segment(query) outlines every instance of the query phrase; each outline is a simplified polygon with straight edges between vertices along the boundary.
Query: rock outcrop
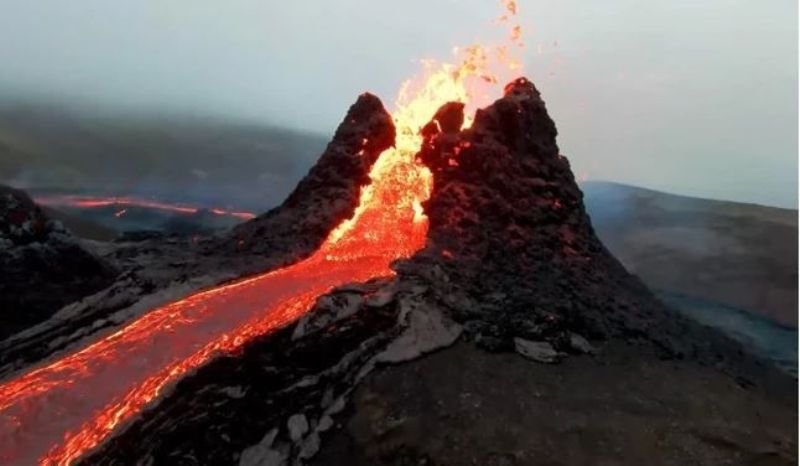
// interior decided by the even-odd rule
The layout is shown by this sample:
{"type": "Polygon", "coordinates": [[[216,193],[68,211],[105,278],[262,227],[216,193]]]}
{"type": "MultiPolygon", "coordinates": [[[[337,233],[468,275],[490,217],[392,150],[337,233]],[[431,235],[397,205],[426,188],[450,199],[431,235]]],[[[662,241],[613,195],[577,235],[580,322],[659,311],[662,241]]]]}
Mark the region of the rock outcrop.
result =
{"type": "Polygon", "coordinates": [[[107,286],[114,278],[115,272],[111,266],[84,249],[60,223],[49,219],[27,194],[20,190],[0,185],[0,310],[0,339],[47,318],[63,306],[107,286]]]}

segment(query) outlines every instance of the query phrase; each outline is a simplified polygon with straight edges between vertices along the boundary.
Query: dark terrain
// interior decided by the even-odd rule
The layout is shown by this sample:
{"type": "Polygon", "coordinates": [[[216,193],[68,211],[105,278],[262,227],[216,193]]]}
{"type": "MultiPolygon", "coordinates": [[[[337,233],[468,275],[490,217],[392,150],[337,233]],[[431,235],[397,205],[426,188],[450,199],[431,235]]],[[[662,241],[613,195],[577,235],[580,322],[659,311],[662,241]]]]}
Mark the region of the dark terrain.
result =
{"type": "MultiPolygon", "coordinates": [[[[341,288],[324,298],[295,326],[250,342],[240,353],[215,361],[179,383],[170,395],[86,460],[87,464],[125,464],[132,461],[178,464],[237,462],[241,465],[305,463],[321,450],[320,464],[597,464],[598,458],[614,465],[622,457],[630,464],[719,464],[790,464],[795,461],[796,381],[719,333],[668,310],[604,248],[594,234],[566,159],[558,154],[555,128],[532,84],[522,80],[509,87],[505,97],[478,114],[472,129],[459,132],[459,106],[444,106],[420,156],[435,172],[434,194],[424,206],[431,220],[428,246],[408,261],[397,262],[398,278],[341,288]],[[394,366],[437,350],[442,351],[417,362],[394,366]],[[350,399],[349,417],[338,414],[350,399]]],[[[275,214],[260,218],[265,233],[270,222],[285,222],[275,214]]],[[[301,203],[318,190],[307,190],[292,202],[301,203]]]]}
{"type": "Polygon", "coordinates": [[[39,207],[22,191],[0,185],[0,340],[48,318],[61,307],[113,284],[117,272],[110,264],[85,250],[78,241],[60,223],[49,219],[39,207]]]}
{"type": "Polygon", "coordinates": [[[795,393],[763,394],[741,386],[730,378],[692,362],[666,360],[625,344],[611,343],[603,346],[597,355],[571,358],[558,365],[534,364],[514,354],[490,354],[463,343],[410,364],[386,368],[371,375],[355,392],[349,418],[342,421],[313,464],[382,465],[535,465],[544,466],[591,465],[791,465],[797,462],[797,423],[795,393]]]}
{"type": "MultiPolygon", "coordinates": [[[[535,86],[523,79],[508,85],[505,97],[479,112],[471,129],[459,131],[462,106],[449,103],[435,116],[419,156],[435,173],[433,194],[424,207],[430,221],[427,246],[410,259],[396,262],[397,276],[342,287],[321,298],[300,322],[250,342],[238,353],[218,358],[182,381],[83,462],[87,464],[330,464],[443,465],[704,464],[780,465],[797,463],[797,380],[723,334],[671,310],[613,256],[597,236],[566,158],[559,154],[555,127],[535,86]]],[[[157,236],[91,244],[91,252],[122,271],[113,284],[47,322],[0,344],[0,373],[7,375],[52,353],[77,346],[85,336],[138,317],[152,303],[253,272],[277,267],[309,254],[335,224],[353,214],[359,187],[375,158],[358,156],[359,141],[379,135],[371,156],[390,142],[385,110],[377,99],[361,96],[315,166],[283,204],[224,235],[199,239],[157,236]]]]}

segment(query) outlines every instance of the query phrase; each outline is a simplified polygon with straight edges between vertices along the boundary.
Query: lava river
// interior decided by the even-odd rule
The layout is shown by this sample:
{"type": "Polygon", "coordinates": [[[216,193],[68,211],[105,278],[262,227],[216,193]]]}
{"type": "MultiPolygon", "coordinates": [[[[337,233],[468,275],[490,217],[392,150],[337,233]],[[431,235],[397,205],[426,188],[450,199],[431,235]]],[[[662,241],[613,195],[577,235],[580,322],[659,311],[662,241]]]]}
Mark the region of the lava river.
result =
{"type": "Polygon", "coordinates": [[[429,194],[431,179],[428,170],[415,162],[413,154],[390,148],[381,155],[371,171],[372,183],[362,190],[360,204],[353,217],[334,229],[320,249],[308,259],[291,266],[199,293],[150,311],[136,321],[80,350],[13,379],[0,386],[0,464],[68,464],[101,442],[117,427],[162,393],[166,386],[216,355],[236,349],[246,341],[292,322],[311,307],[317,297],[340,285],[393,274],[388,264],[394,259],[409,255],[424,244],[428,223],[418,206],[429,194]]]}
{"type": "MultiPolygon", "coordinates": [[[[411,255],[425,245],[428,223],[421,204],[430,196],[433,175],[415,159],[422,142],[419,132],[442,104],[456,100],[475,106],[477,93],[497,84],[497,76],[490,69],[492,55],[506,72],[516,73],[519,68],[506,47],[471,46],[459,52],[459,65],[427,65],[424,76],[403,86],[392,114],[397,134],[394,147],[382,152],[370,171],[370,184],[361,189],[359,204],[352,217],[335,228],[314,256],[293,265],[198,293],[150,311],[116,331],[96,338],[85,346],[42,363],[0,384],[0,465],[73,464],[157,398],[175,382],[214,357],[237,349],[249,340],[291,323],[309,309],[317,298],[337,286],[392,275],[391,262],[411,255]]],[[[513,0],[502,0],[507,11],[502,20],[517,12],[513,0]]],[[[519,45],[519,26],[513,26],[512,45],[519,45]]]]}
{"type": "MultiPolygon", "coordinates": [[[[178,204],[129,196],[118,196],[108,197],[73,195],[40,195],[33,198],[37,204],[54,207],[63,207],[85,209],[101,208],[110,206],[123,208],[134,207],[158,210],[189,215],[199,213],[203,208],[182,204],[178,204]]],[[[205,209],[215,215],[236,217],[241,220],[249,220],[256,216],[251,212],[235,211],[218,208],[205,209]]],[[[117,213],[125,211],[121,210],[117,213]]]]}

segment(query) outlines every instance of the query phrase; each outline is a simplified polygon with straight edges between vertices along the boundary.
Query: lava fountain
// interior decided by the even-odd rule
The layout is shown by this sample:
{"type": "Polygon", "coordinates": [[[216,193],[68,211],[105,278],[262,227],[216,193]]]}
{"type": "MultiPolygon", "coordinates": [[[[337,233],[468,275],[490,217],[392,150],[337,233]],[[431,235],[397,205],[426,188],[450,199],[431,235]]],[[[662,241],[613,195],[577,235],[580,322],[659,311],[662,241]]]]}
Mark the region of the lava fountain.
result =
{"type": "MultiPolygon", "coordinates": [[[[109,435],[161,395],[173,383],[216,356],[239,349],[245,342],[291,323],[309,309],[318,297],[343,284],[394,274],[389,265],[395,260],[408,257],[424,246],[429,222],[421,207],[432,189],[432,174],[416,157],[422,142],[420,131],[441,105],[455,100],[473,108],[484,98],[499,93],[499,84],[519,72],[519,62],[513,59],[513,48],[520,47],[518,26],[512,25],[508,44],[496,47],[473,46],[457,50],[457,65],[426,61],[422,75],[403,84],[392,113],[396,129],[395,146],[383,152],[370,170],[370,184],[362,188],[359,203],[352,217],[334,228],[317,252],[307,259],[290,266],[204,291],[152,310],[113,333],[104,336],[82,348],[40,365],[0,385],[0,464],[71,464],[105,440],[109,435]]],[[[517,10],[514,0],[504,0],[505,13],[500,20],[507,23],[517,10]]]]}

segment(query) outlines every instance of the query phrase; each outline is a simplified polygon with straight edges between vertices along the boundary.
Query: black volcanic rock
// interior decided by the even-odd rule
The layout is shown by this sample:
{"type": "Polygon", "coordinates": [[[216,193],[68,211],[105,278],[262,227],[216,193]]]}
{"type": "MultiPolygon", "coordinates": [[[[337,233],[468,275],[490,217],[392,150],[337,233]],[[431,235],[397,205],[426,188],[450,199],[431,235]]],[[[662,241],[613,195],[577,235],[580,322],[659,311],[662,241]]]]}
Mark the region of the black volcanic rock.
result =
{"type": "MultiPolygon", "coordinates": [[[[478,110],[472,128],[456,133],[428,134],[419,156],[434,172],[434,186],[430,199],[423,205],[430,220],[427,246],[409,261],[398,264],[401,275],[428,283],[455,320],[463,324],[466,336],[491,351],[520,349],[518,339],[541,342],[562,352],[580,352],[584,337],[601,340],[620,338],[630,342],[651,341],[671,356],[702,356],[708,362],[726,361],[732,365],[743,365],[740,346],[668,309],[612,256],[595,234],[567,159],[560,154],[556,141],[557,132],[537,89],[523,77],[506,86],[505,96],[487,108],[478,110]]],[[[441,109],[435,118],[460,109],[449,104],[441,109]]],[[[761,371],[761,362],[749,361],[747,370],[761,371]]]]}
{"type": "Polygon", "coordinates": [[[8,186],[0,185],[0,220],[0,235],[6,246],[13,245],[23,245],[45,239],[49,231],[48,220],[42,211],[25,192],[8,186]]]}
{"type": "Polygon", "coordinates": [[[325,151],[310,171],[281,205],[260,216],[237,227],[226,241],[232,242],[237,251],[246,254],[268,254],[273,260],[278,256],[293,260],[306,256],[318,248],[329,232],[342,221],[352,216],[358,201],[361,187],[369,183],[369,171],[380,153],[394,144],[395,130],[391,117],[377,97],[364,92],[351,107],[325,151]]]}
{"type": "Polygon", "coordinates": [[[651,321],[651,311],[642,309],[660,306],[646,291],[606,250],[594,234],[567,159],[559,154],[555,127],[534,85],[522,78],[507,86],[505,96],[487,108],[478,111],[473,126],[457,135],[445,134],[429,138],[419,156],[434,171],[434,186],[431,198],[424,206],[430,219],[429,244],[414,261],[426,268],[434,263],[443,268],[454,294],[463,294],[477,305],[468,309],[455,308],[456,315],[476,338],[511,348],[513,337],[566,341],[569,329],[596,338],[643,332],[651,321]]]}
{"type": "Polygon", "coordinates": [[[113,280],[115,273],[110,266],[81,247],[59,222],[50,221],[24,191],[0,185],[0,310],[0,338],[4,338],[24,328],[47,318],[63,306],[105,287],[113,280]]]}

